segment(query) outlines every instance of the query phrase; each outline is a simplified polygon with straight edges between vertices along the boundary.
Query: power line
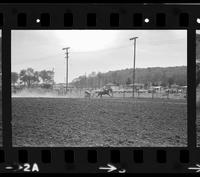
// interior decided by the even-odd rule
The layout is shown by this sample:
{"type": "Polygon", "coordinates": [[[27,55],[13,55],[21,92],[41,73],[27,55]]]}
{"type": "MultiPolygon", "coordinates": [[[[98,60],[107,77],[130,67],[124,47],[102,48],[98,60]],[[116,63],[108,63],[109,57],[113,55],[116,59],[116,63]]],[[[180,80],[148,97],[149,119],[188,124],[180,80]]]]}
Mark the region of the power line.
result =
{"type": "MultiPolygon", "coordinates": [[[[73,54],[78,54],[81,53],[79,54],[84,53],[96,53],[104,51],[115,50],[119,50],[117,49],[131,47],[130,45],[124,45],[122,46],[121,46],[113,48],[104,49],[96,51],[73,51],[72,50],[73,54]]],[[[34,59],[31,61],[29,61],[29,63],[37,61],[46,60],[50,60],[50,57],[55,57],[59,58],[60,57],[60,53],[56,53],[58,54],[50,55],[46,56],[37,58],[38,59],[34,59]]]]}
{"type": "Polygon", "coordinates": [[[132,46],[128,45],[122,45],[122,46],[110,48],[97,50],[91,51],[74,51],[73,54],[86,53],[101,53],[105,51],[117,50],[130,47],[132,46]]]}

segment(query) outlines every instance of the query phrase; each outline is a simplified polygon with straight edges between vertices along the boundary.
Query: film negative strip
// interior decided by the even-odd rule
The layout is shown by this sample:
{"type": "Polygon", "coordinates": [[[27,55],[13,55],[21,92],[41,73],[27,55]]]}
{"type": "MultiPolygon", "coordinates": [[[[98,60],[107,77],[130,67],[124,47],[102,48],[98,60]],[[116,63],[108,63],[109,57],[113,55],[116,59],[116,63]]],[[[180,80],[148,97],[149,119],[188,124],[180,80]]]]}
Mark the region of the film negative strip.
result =
{"type": "Polygon", "coordinates": [[[0,139],[0,173],[133,173],[200,173],[200,145],[199,86],[200,78],[199,66],[200,20],[199,5],[162,5],[106,4],[0,4],[1,52],[1,102],[0,139]]]}

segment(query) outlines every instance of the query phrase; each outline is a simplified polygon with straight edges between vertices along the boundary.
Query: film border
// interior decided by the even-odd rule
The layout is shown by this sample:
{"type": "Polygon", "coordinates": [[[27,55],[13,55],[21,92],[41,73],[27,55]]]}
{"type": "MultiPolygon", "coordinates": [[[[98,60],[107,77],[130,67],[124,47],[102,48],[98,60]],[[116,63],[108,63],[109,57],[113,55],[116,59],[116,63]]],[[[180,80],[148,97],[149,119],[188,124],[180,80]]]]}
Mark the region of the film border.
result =
{"type": "MultiPolygon", "coordinates": [[[[5,167],[5,165],[21,164],[28,163],[33,164],[34,162],[38,163],[41,173],[50,173],[61,172],[66,173],[95,172],[100,173],[99,167],[110,163],[117,167],[117,169],[126,169],[127,173],[137,173],[141,172],[152,173],[175,172],[173,173],[196,172],[187,170],[189,166],[195,166],[196,163],[200,163],[198,157],[200,154],[199,150],[196,146],[196,137],[195,124],[196,118],[194,105],[196,104],[195,99],[196,95],[195,84],[195,30],[199,28],[199,24],[195,23],[198,16],[198,6],[172,6],[152,5],[148,6],[136,5],[92,5],[76,5],[72,4],[62,5],[49,5],[26,4],[18,6],[14,4],[8,5],[0,5],[0,24],[2,28],[2,47],[3,54],[2,61],[3,109],[3,146],[0,151],[2,163],[0,163],[0,167],[5,167]],[[10,85],[11,71],[10,67],[11,61],[11,30],[16,29],[109,29],[184,29],[188,30],[188,91],[188,147],[176,147],[172,148],[156,147],[149,148],[145,147],[138,148],[134,147],[123,148],[97,148],[93,147],[83,148],[75,148],[71,147],[61,148],[16,148],[12,147],[11,107],[11,90],[10,85]],[[69,25],[65,19],[73,17],[69,25]],[[143,20],[148,17],[150,22],[146,24],[143,20]],[[137,23],[133,25],[133,18],[137,19],[137,23]],[[40,23],[35,23],[39,17],[40,23]]],[[[8,172],[6,169],[1,172],[8,172]]]]}

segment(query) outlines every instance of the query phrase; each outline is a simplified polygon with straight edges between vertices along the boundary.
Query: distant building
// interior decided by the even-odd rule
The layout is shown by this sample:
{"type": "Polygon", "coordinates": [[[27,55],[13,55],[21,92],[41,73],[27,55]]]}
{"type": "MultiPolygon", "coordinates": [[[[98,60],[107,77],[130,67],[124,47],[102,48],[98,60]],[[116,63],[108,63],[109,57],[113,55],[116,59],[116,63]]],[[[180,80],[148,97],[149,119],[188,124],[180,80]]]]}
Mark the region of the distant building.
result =
{"type": "Polygon", "coordinates": [[[54,84],[53,87],[53,89],[57,90],[58,89],[65,89],[63,88],[67,85],[64,83],[57,83],[59,84],[54,84]]]}
{"type": "Polygon", "coordinates": [[[179,89],[180,87],[180,86],[176,84],[172,84],[171,87],[172,88],[174,88],[179,89]]]}
{"type": "Polygon", "coordinates": [[[139,89],[144,89],[145,84],[139,83],[135,83],[135,84],[129,84],[125,87],[129,88],[133,88],[133,85],[134,85],[134,89],[138,90],[139,89]]]}
{"type": "Polygon", "coordinates": [[[157,91],[155,92],[159,92],[163,91],[164,88],[161,86],[151,86],[150,89],[157,91]]]}
{"type": "MultiPolygon", "coordinates": [[[[54,84],[53,87],[54,90],[59,90],[64,92],[65,90],[66,92],[66,83],[57,83],[59,84],[54,84]]],[[[68,90],[71,90],[75,88],[73,85],[69,84],[68,86],[68,90]]]]}
{"type": "Polygon", "coordinates": [[[185,93],[187,93],[187,86],[180,86],[180,89],[185,93]]]}
{"type": "Polygon", "coordinates": [[[107,87],[112,89],[113,90],[119,90],[119,86],[113,83],[109,83],[105,85],[107,87]]]}
{"type": "Polygon", "coordinates": [[[176,84],[172,84],[174,85],[171,85],[171,89],[178,91],[182,91],[181,90],[186,93],[187,93],[187,86],[181,86],[176,84]]]}

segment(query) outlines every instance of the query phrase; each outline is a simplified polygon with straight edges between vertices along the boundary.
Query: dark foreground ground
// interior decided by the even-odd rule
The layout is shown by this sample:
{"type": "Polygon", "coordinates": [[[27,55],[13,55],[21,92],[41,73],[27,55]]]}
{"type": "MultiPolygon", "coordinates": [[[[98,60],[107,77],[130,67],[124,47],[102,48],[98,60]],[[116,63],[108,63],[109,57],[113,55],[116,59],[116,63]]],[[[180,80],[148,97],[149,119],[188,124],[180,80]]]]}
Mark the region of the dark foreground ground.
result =
{"type": "Polygon", "coordinates": [[[13,146],[99,146],[130,146],[135,147],[146,146],[187,146],[187,105],[186,100],[148,99],[137,99],[133,101],[132,99],[117,99],[107,98],[86,100],[88,99],[68,98],[12,98],[12,110],[13,142],[13,146]]]}

